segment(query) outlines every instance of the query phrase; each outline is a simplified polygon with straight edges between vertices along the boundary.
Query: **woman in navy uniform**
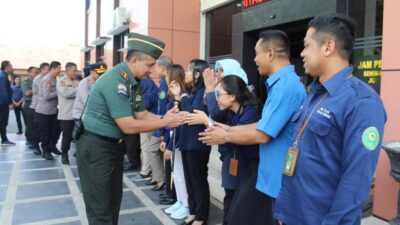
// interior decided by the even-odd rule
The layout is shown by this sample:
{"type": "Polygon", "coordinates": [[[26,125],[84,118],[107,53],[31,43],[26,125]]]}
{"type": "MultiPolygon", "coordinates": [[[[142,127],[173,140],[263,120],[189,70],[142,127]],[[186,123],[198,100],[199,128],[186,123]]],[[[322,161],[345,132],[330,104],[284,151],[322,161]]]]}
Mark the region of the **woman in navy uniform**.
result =
{"type": "MultiPolygon", "coordinates": [[[[199,141],[199,133],[205,129],[205,125],[194,125],[190,126],[185,124],[180,127],[180,138],[179,143],[182,154],[185,177],[188,194],[189,210],[190,215],[185,220],[184,224],[194,224],[199,225],[207,223],[209,212],[210,196],[209,185],[207,180],[208,174],[208,169],[207,165],[209,160],[209,156],[211,148],[199,141]]],[[[192,113],[195,109],[197,110],[206,111],[204,96],[205,89],[202,72],[209,67],[208,63],[204,60],[198,59],[193,59],[188,66],[185,75],[185,83],[190,85],[190,95],[181,92],[181,87],[174,82],[170,84],[170,90],[175,97],[175,100],[180,101],[181,110],[192,113]]]]}

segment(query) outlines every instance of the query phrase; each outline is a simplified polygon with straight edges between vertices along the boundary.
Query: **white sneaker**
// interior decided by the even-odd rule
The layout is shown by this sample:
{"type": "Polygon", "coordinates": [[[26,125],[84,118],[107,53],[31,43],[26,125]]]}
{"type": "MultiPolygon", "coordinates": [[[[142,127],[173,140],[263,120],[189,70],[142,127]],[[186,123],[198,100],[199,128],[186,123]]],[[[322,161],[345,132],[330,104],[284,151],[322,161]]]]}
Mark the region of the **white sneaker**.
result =
{"type": "Polygon", "coordinates": [[[188,207],[186,207],[182,205],[183,206],[176,211],[171,214],[171,218],[176,219],[182,219],[186,218],[189,214],[189,210],[188,207]]]}
{"type": "Polygon", "coordinates": [[[165,212],[169,214],[171,214],[180,209],[182,206],[181,202],[178,201],[176,202],[171,206],[165,209],[165,212]]]}

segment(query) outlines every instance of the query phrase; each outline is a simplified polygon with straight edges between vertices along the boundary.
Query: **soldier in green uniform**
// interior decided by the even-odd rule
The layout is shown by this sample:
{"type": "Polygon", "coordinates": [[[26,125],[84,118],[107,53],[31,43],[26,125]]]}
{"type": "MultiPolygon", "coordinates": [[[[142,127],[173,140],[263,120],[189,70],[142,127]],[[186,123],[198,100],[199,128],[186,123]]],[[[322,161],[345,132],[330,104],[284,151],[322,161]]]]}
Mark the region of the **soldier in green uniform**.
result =
{"type": "Polygon", "coordinates": [[[28,78],[22,82],[21,87],[23,92],[24,100],[23,106],[22,109],[22,114],[24,119],[26,130],[25,128],[26,144],[29,148],[35,149],[38,149],[39,147],[33,139],[34,139],[33,134],[33,123],[34,109],[30,108],[32,100],[32,86],[33,80],[39,72],[38,68],[32,66],[27,69],[28,74],[28,78]]]}
{"type": "Polygon", "coordinates": [[[146,79],[152,71],[157,59],[162,53],[166,44],[151,37],[131,32],[128,36],[128,49],[126,60],[105,73],[97,80],[90,93],[85,111],[82,118],[85,131],[77,142],[77,163],[89,225],[118,225],[118,218],[122,196],[123,148],[122,139],[125,134],[130,134],[153,131],[165,127],[175,127],[181,124],[184,115],[176,108],[171,109],[163,118],[146,111],[141,94],[141,89],[138,80],[146,79]]]}

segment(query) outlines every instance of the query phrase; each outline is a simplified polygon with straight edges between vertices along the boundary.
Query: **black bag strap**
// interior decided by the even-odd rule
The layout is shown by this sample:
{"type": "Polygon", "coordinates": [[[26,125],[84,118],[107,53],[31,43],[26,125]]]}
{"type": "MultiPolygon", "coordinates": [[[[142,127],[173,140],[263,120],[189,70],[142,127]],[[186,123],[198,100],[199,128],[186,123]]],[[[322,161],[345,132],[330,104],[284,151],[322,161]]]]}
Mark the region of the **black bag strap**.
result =
{"type": "Polygon", "coordinates": [[[84,105],[84,107],[79,119],[81,120],[87,105],[89,98],[90,95],[88,95],[88,97],[84,105]]]}

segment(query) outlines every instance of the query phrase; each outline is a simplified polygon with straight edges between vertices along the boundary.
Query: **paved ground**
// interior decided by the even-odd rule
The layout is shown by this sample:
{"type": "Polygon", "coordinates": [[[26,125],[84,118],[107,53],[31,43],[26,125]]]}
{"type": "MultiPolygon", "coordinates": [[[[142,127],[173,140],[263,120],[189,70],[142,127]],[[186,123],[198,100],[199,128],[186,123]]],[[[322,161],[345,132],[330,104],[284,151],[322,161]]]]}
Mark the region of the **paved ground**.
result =
{"type": "MultiPolygon", "coordinates": [[[[77,170],[75,158],[71,156],[71,167],[60,164],[60,156],[53,161],[47,161],[35,155],[24,146],[24,135],[15,135],[16,130],[14,113],[10,113],[9,139],[17,143],[15,147],[0,148],[0,225],[7,225],[21,224],[38,225],[54,224],[71,225],[86,225],[87,223],[77,170]]],[[[158,192],[153,191],[142,182],[134,182],[130,179],[135,173],[125,173],[124,178],[124,192],[119,223],[121,225],[129,224],[136,225],[157,225],[161,224],[172,225],[178,224],[182,221],[170,219],[163,211],[166,206],[158,205],[157,198],[158,192]]],[[[210,210],[210,224],[220,224],[222,215],[221,203],[215,201],[210,210]]],[[[362,225],[387,225],[388,223],[371,216],[362,220],[362,225]]]]}

